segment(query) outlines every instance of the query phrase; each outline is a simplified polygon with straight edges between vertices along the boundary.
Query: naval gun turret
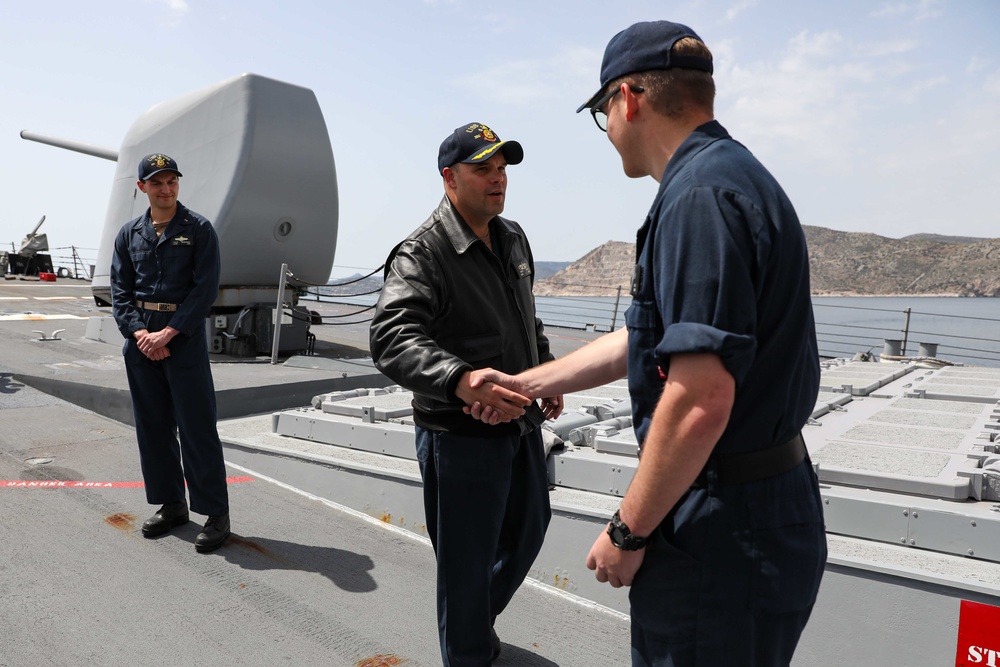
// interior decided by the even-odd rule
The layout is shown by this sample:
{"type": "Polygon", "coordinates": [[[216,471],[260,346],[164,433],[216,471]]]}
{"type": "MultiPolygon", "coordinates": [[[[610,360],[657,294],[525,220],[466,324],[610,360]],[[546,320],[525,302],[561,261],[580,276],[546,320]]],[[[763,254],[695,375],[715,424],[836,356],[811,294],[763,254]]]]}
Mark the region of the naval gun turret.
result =
{"type": "MultiPolygon", "coordinates": [[[[92,283],[93,295],[98,306],[111,305],[110,270],[114,239],[122,224],[144,213],[149,203],[136,186],[138,161],[149,153],[164,152],[175,158],[183,171],[179,200],[211,220],[220,240],[221,287],[209,322],[213,351],[248,354],[271,351],[270,329],[285,265],[300,285],[326,285],[333,265],[338,229],[338,195],[335,166],[327,128],[314,92],[302,87],[253,74],[243,74],[150,108],[135,120],[118,151],[22,131],[21,137],[117,162],[92,283]]],[[[296,305],[297,291],[291,290],[292,317],[282,318],[281,351],[305,349],[310,318],[308,312],[296,305]]]]}
{"type": "Polygon", "coordinates": [[[46,234],[39,234],[38,231],[45,221],[44,214],[34,228],[22,241],[21,246],[18,252],[0,252],[0,274],[12,274],[26,276],[36,276],[43,273],[53,273],[53,267],[51,257],[45,253],[49,250],[46,234]]]}
{"type": "Polygon", "coordinates": [[[28,258],[34,257],[37,253],[48,251],[47,234],[38,234],[38,231],[45,220],[44,214],[35,227],[22,241],[21,247],[18,254],[23,257],[28,258]]]}

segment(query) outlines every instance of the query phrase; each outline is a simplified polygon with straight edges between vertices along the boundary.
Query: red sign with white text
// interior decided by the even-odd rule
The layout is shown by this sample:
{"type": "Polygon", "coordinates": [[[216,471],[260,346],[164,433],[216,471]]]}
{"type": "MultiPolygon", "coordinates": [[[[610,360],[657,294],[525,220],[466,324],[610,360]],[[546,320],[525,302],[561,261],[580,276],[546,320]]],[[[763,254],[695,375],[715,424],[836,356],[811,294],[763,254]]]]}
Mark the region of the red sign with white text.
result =
{"type": "Polygon", "coordinates": [[[962,600],[960,610],[956,662],[956,667],[980,666],[985,667],[1000,667],[1000,607],[962,600]]]}

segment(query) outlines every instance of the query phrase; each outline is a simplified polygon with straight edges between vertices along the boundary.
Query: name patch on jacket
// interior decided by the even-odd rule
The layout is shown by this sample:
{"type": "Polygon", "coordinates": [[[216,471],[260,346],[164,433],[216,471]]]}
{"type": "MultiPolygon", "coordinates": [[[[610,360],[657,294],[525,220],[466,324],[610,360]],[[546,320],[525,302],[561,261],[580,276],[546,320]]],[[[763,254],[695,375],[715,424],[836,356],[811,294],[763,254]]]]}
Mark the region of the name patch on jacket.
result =
{"type": "Polygon", "coordinates": [[[630,293],[633,298],[638,298],[642,292],[643,270],[642,266],[636,264],[633,269],[630,288],[630,293]]]}
{"type": "Polygon", "coordinates": [[[192,242],[190,238],[185,236],[176,236],[171,241],[171,245],[176,246],[190,246],[192,242]]]}

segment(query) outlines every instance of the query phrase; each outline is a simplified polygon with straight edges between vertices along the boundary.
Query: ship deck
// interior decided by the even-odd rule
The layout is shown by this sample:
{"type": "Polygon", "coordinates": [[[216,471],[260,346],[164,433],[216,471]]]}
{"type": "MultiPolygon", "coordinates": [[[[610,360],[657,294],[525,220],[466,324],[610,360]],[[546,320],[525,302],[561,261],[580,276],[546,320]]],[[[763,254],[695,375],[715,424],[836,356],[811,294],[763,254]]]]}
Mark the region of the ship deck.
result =
{"type": "MultiPolygon", "coordinates": [[[[12,281],[0,283],[0,415],[0,590],[6,603],[0,613],[3,636],[0,665],[58,664],[199,664],[388,666],[441,664],[434,615],[434,557],[428,539],[340,501],[323,464],[311,464],[312,473],[285,477],[274,466],[259,472],[230,441],[229,432],[246,429],[245,418],[224,422],[234,533],[228,544],[212,554],[197,554],[192,546],[202,517],[160,539],[144,540],[138,528],[151,511],[143,494],[119,343],[86,339],[89,318],[108,316],[107,310],[94,307],[87,284],[61,280],[55,283],[12,281]]],[[[504,647],[497,665],[614,665],[628,655],[628,623],[625,615],[533,580],[523,586],[496,625],[504,647]]],[[[317,383],[328,389],[387,383],[364,360],[364,326],[350,332],[318,327],[317,358],[272,366],[267,359],[240,361],[216,358],[213,368],[221,410],[270,422],[269,411],[290,405],[308,405],[317,383]]]]}
{"type": "MultiPolygon", "coordinates": [[[[408,395],[375,371],[367,355],[367,325],[315,327],[317,355],[270,364],[268,359],[212,359],[231,486],[235,538],[213,556],[194,554],[195,523],[161,540],[142,540],[137,529],[145,515],[129,400],[116,331],[108,332],[107,310],[94,307],[86,283],[0,283],[0,404],[3,408],[0,473],[4,525],[25,539],[2,541],[0,586],[27,605],[6,605],[2,621],[16,639],[0,659],[22,664],[34,655],[61,664],[110,655],[123,661],[158,655],[215,662],[236,656],[250,664],[438,664],[433,601],[433,559],[423,522],[408,395]]],[[[916,664],[941,664],[953,658],[958,605],[964,599],[1000,605],[1000,475],[996,439],[1000,426],[1000,369],[966,367],[924,368],[912,363],[880,364],[841,359],[824,362],[820,397],[804,436],[821,479],[831,557],[817,606],[797,653],[795,664],[878,664],[881,657],[916,664]]],[[[531,577],[497,625],[505,646],[498,665],[626,665],[628,650],[627,592],[599,584],[582,564],[587,551],[627,488],[637,463],[626,387],[621,382],[567,397],[567,414],[547,427],[553,522],[531,577]]],[[[559,357],[600,334],[552,328],[553,349],[559,357]]],[[[304,304],[326,315],[337,313],[337,304],[304,304]]]]}

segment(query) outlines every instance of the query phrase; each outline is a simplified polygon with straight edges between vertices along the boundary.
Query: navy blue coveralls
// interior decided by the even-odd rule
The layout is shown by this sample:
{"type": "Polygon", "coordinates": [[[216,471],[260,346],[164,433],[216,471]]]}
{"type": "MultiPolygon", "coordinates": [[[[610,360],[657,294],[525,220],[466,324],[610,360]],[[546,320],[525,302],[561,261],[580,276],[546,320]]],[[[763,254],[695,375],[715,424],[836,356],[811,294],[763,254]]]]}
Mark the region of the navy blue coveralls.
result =
{"type": "Polygon", "coordinates": [[[819,485],[808,458],[792,470],[760,480],[730,485],[720,483],[716,469],[718,457],[757,451],[785,443],[799,433],[814,407],[819,381],[818,356],[810,296],[808,256],[803,232],[790,201],[767,170],[715,120],[698,127],[680,146],[667,165],[655,202],[637,238],[637,261],[632,289],[633,301],[626,315],[628,331],[628,376],[638,442],[646,438],[672,354],[709,352],[718,356],[737,384],[730,420],[706,467],[706,485],[689,490],[654,532],[630,591],[633,665],[686,666],[787,665],[814,603],[827,556],[819,485]]]}
{"type": "Polygon", "coordinates": [[[223,452],[217,430],[216,400],[207,347],[205,320],[218,294],[220,275],[219,239],[209,221],[178,202],[176,214],[158,238],[148,212],[124,225],[116,236],[111,271],[113,311],[119,329],[125,338],[123,353],[130,390],[147,501],[155,505],[184,500],[186,479],[190,496],[190,509],[200,515],[215,516],[227,513],[229,508],[223,452]],[[168,343],[170,356],[160,361],[151,361],[139,349],[133,333],[140,330],[159,331],[169,326],[181,332],[168,343]],[[137,301],[177,305],[174,312],[160,312],[138,307],[137,301]]]}

